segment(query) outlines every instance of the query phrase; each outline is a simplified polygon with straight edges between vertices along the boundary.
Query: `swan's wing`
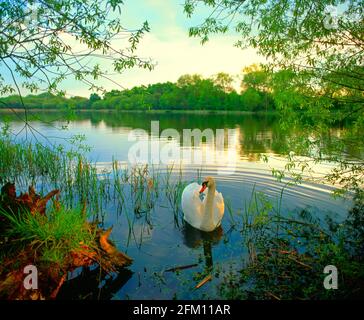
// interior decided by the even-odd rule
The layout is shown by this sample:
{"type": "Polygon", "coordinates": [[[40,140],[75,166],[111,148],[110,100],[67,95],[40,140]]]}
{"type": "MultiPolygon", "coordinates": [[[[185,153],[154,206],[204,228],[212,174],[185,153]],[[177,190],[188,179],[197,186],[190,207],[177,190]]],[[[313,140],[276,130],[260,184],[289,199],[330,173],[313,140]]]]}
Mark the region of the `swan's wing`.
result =
{"type": "Polygon", "coordinates": [[[222,193],[216,191],[215,193],[214,206],[214,217],[216,225],[220,225],[221,224],[222,216],[223,218],[225,208],[224,201],[222,194],[222,193]]]}
{"type": "Polygon", "coordinates": [[[197,217],[201,215],[202,211],[202,207],[203,205],[199,197],[199,190],[201,189],[201,185],[200,185],[196,183],[191,183],[185,188],[182,194],[181,205],[182,203],[182,212],[183,210],[185,220],[194,226],[194,221],[197,217]]]}
{"type": "Polygon", "coordinates": [[[216,204],[224,204],[224,200],[222,195],[223,194],[217,191],[215,193],[215,198],[214,200],[216,204]]]}
{"type": "MultiPolygon", "coordinates": [[[[201,190],[202,186],[197,183],[192,183],[188,185],[187,185],[183,191],[182,196],[182,202],[185,200],[183,199],[187,200],[194,199],[196,202],[198,199],[200,205],[201,203],[200,195],[199,191],[201,190]]],[[[208,189],[204,189],[206,190],[202,193],[206,195],[208,189]]],[[[205,201],[206,197],[202,200],[205,201]]]]}
{"type": "Polygon", "coordinates": [[[197,197],[198,195],[198,193],[201,187],[198,183],[194,182],[196,183],[192,183],[188,185],[187,185],[183,191],[182,196],[182,200],[183,198],[192,197],[197,193],[197,197]]]}

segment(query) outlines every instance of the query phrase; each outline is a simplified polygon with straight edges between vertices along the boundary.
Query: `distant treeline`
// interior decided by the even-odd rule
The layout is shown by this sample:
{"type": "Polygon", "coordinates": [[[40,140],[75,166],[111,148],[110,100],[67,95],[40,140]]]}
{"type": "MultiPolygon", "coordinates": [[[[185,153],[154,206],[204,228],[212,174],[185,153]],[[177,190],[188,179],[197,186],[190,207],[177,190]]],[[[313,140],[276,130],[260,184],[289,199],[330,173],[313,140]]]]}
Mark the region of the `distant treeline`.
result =
{"type": "MultiPolygon", "coordinates": [[[[270,93],[242,82],[242,92],[238,93],[233,87],[233,78],[229,75],[225,73],[219,73],[213,77],[206,79],[198,75],[185,75],[180,77],[176,83],[168,82],[136,87],[119,91],[115,90],[106,93],[101,97],[95,93],[91,94],[89,98],[79,97],[66,98],[48,93],[44,93],[37,95],[30,95],[23,97],[23,103],[29,108],[56,109],[84,109],[95,110],[104,109],[127,110],[225,110],[248,111],[271,111],[275,109],[275,105],[272,97],[270,93]]],[[[0,99],[1,103],[0,108],[23,108],[22,102],[17,94],[0,99]]]]}

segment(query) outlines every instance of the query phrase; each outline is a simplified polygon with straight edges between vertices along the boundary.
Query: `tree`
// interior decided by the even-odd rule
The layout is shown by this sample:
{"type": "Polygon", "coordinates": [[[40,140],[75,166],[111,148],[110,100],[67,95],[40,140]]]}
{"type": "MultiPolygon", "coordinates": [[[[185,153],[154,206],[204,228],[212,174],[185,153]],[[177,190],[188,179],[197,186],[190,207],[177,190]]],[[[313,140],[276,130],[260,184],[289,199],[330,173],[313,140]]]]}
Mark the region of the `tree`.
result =
{"type": "Polygon", "coordinates": [[[68,105],[70,108],[71,109],[78,109],[76,108],[83,109],[87,109],[89,105],[89,101],[88,99],[83,97],[76,96],[71,98],[70,97],[68,105]]]}
{"type": "MultiPolygon", "coordinates": [[[[200,37],[202,43],[208,42],[210,34],[225,33],[232,30],[240,35],[240,40],[235,45],[243,48],[252,47],[268,61],[264,70],[270,72],[269,85],[272,89],[275,102],[283,114],[282,125],[288,126],[294,123],[305,123],[306,131],[298,137],[296,144],[292,142],[292,150],[296,145],[301,154],[313,157],[313,161],[330,161],[335,163],[337,167],[324,177],[341,187],[358,192],[362,191],[364,171],[364,159],[348,159],[340,155],[345,154],[343,139],[354,144],[361,150],[364,150],[364,70],[363,66],[364,56],[364,2],[360,0],[319,0],[315,1],[287,0],[185,0],[184,10],[189,17],[204,5],[211,7],[211,14],[198,26],[189,29],[190,36],[200,37]],[[328,131],[330,124],[342,122],[351,119],[351,129],[337,141],[335,151],[326,149],[321,142],[328,131]],[[293,112],[298,109],[306,112],[304,114],[293,112]]],[[[309,168],[308,163],[290,156],[288,168],[309,168]]],[[[246,81],[255,87],[262,79],[256,69],[246,81]]],[[[298,179],[303,176],[295,175],[298,179]]]]}
{"type": "Polygon", "coordinates": [[[231,29],[237,32],[242,38],[235,44],[243,48],[252,47],[269,60],[271,70],[290,69],[298,76],[302,76],[304,80],[296,79],[298,88],[308,94],[315,95],[319,94],[351,104],[357,104],[363,109],[364,75],[363,66],[364,48],[364,25],[363,21],[364,9],[364,2],[359,0],[322,0],[314,1],[284,0],[280,1],[270,0],[226,0],[222,1],[210,0],[185,0],[185,11],[189,17],[194,13],[200,3],[212,7],[212,13],[199,26],[190,28],[190,35],[200,37],[203,43],[209,40],[209,34],[220,32],[224,33],[231,29]]]}
{"type": "Polygon", "coordinates": [[[127,68],[138,67],[151,69],[153,66],[150,60],[145,60],[138,57],[135,52],[143,34],[149,31],[149,26],[147,22],[135,30],[125,28],[120,18],[123,0],[64,0],[60,1],[48,0],[31,0],[23,1],[3,0],[0,4],[0,68],[10,74],[10,82],[0,76],[0,95],[18,93],[20,102],[25,109],[24,120],[27,127],[27,108],[22,98],[22,89],[26,89],[32,92],[45,91],[60,94],[59,85],[64,79],[72,77],[84,83],[92,90],[101,91],[102,87],[95,84],[95,80],[102,78],[111,80],[106,72],[111,64],[115,72],[119,73],[127,68]],[[120,48],[116,47],[118,37],[128,38],[128,47],[120,48]],[[100,59],[106,62],[100,63],[100,59]]]}
{"type": "MultiPolygon", "coordinates": [[[[259,109],[264,105],[266,112],[270,106],[274,108],[274,104],[271,98],[271,93],[273,92],[272,87],[272,74],[268,72],[264,69],[264,66],[254,64],[244,68],[243,71],[243,79],[241,83],[241,87],[244,92],[243,97],[249,90],[253,89],[259,96],[259,100],[264,100],[264,102],[259,104],[259,109]]],[[[248,95],[251,95],[251,91],[248,95]]]]}
{"type": "MultiPolygon", "coordinates": [[[[49,93],[44,93],[37,95],[28,95],[22,98],[24,103],[29,109],[36,108],[49,108],[66,110],[69,109],[86,109],[90,108],[96,110],[100,109],[131,110],[156,110],[160,109],[201,110],[242,110],[242,106],[245,110],[258,111],[262,111],[265,104],[265,110],[274,106],[270,92],[260,91],[253,86],[249,85],[245,91],[240,95],[235,91],[223,90],[223,84],[216,83],[212,77],[205,79],[200,76],[192,75],[185,75],[180,78],[179,82],[175,83],[170,82],[153,84],[147,87],[143,86],[138,86],[131,89],[117,90],[114,89],[104,94],[103,99],[96,93],[91,94],[89,99],[71,98],[67,98],[49,93]]],[[[15,95],[0,98],[0,104],[5,104],[12,108],[22,108],[22,104],[19,101],[19,96],[15,95]]]]}
{"type": "Polygon", "coordinates": [[[262,108],[264,104],[263,98],[261,96],[258,91],[252,88],[248,88],[245,92],[242,93],[241,100],[244,107],[244,110],[253,111],[259,111],[264,108],[262,108]]]}
{"type": "Polygon", "coordinates": [[[248,88],[254,88],[254,89],[259,91],[264,92],[270,91],[269,84],[269,76],[271,75],[262,68],[264,67],[254,64],[243,69],[243,79],[241,83],[241,87],[244,91],[248,88]]]}
{"type": "Polygon", "coordinates": [[[194,75],[185,74],[187,75],[182,75],[177,81],[177,85],[180,87],[191,85],[195,85],[196,84],[200,81],[202,80],[202,76],[198,74],[192,74],[194,75]]]}
{"type": "Polygon", "coordinates": [[[234,79],[233,78],[232,76],[228,74],[223,72],[220,72],[213,76],[213,80],[214,84],[222,90],[228,93],[234,91],[233,84],[234,79]]]}
{"type": "Polygon", "coordinates": [[[101,100],[101,97],[96,93],[92,93],[90,96],[89,101],[90,105],[91,105],[97,101],[101,100]]]}

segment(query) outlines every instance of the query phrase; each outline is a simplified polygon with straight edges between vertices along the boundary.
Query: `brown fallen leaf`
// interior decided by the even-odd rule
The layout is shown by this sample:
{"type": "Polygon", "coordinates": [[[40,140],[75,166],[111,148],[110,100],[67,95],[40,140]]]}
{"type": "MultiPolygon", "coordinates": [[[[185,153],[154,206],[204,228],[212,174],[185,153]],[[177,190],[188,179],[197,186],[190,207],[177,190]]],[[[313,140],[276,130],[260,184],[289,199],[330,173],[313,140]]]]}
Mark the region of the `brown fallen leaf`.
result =
{"type": "Polygon", "coordinates": [[[87,246],[82,245],[80,249],[76,251],[75,250],[70,253],[70,258],[71,256],[72,260],[70,264],[74,266],[75,268],[83,266],[88,266],[92,264],[93,262],[97,261],[96,252],[87,246]]]}

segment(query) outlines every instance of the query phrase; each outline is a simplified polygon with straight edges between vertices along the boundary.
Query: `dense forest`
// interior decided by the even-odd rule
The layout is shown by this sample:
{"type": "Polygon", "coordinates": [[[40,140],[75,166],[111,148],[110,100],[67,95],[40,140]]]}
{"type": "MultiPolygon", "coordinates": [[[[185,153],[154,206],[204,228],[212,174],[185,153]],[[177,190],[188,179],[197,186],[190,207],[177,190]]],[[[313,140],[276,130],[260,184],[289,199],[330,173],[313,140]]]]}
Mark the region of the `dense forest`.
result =
{"type": "Polygon", "coordinates": [[[184,75],[180,77],[176,83],[169,82],[152,84],[147,86],[140,86],[130,89],[120,90],[114,90],[105,93],[103,97],[95,93],[91,94],[89,99],[79,96],[67,98],[49,93],[44,93],[37,95],[30,95],[26,96],[21,100],[18,95],[12,95],[1,99],[1,108],[23,108],[23,103],[29,108],[56,109],[90,109],[141,110],[226,110],[249,111],[270,111],[276,109],[270,93],[265,90],[256,86],[249,80],[252,76],[252,72],[246,74],[243,78],[241,85],[242,90],[239,94],[233,87],[234,78],[226,73],[220,73],[210,78],[204,78],[199,75],[184,75]]]}

